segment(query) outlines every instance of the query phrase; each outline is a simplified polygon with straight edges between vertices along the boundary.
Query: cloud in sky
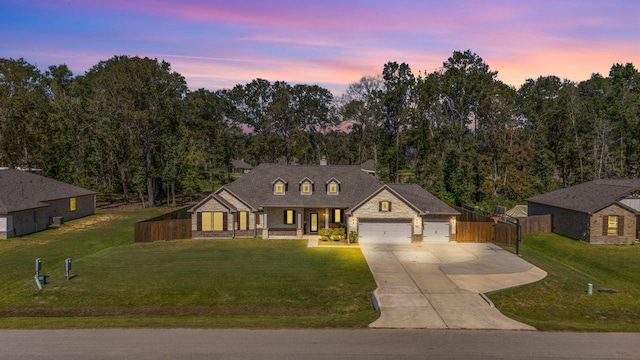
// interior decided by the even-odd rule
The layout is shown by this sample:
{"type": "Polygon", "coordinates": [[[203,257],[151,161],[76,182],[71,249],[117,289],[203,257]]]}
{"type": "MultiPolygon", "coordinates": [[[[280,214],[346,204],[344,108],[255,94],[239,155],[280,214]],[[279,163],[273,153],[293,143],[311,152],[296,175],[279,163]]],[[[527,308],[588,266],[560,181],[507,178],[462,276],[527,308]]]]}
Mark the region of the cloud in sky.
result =
{"type": "Polygon", "coordinates": [[[191,88],[228,88],[260,77],[271,81],[282,80],[292,83],[318,84],[338,93],[363,76],[380,73],[387,61],[407,62],[414,72],[435,71],[454,51],[470,49],[481,56],[492,69],[499,72],[498,79],[517,87],[527,79],[545,75],[553,75],[577,81],[585,80],[595,71],[606,75],[612,64],[631,62],[640,67],[640,26],[635,18],[640,12],[640,2],[633,0],[544,0],[540,1],[402,0],[395,1],[361,0],[276,1],[138,0],[83,1],[79,0],[6,0],[0,6],[0,57],[22,57],[41,68],[66,63],[75,73],[82,74],[92,66],[115,55],[147,56],[170,61],[174,70],[184,75],[191,88]]]}

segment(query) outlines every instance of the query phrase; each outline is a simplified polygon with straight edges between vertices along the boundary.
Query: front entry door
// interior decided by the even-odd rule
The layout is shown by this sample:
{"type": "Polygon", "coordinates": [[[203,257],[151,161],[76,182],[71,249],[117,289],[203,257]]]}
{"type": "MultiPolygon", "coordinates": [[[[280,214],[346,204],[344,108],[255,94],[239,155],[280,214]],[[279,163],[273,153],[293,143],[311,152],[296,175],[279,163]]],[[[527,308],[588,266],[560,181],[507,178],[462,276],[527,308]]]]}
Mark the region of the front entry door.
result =
{"type": "Polygon", "coordinates": [[[318,222],[319,218],[318,213],[310,213],[310,232],[313,233],[317,233],[318,231],[318,222]]]}

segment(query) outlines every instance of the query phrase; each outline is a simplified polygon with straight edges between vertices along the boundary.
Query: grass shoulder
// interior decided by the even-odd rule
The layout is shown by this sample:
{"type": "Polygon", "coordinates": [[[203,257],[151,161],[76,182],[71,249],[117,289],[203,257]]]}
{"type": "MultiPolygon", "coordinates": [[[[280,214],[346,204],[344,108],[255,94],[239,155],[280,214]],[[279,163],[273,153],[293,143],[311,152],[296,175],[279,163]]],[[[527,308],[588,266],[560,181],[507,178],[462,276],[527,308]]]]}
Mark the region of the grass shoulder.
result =
{"type": "Polygon", "coordinates": [[[531,325],[540,330],[559,331],[597,331],[640,332],[640,289],[637,285],[640,281],[640,246],[593,245],[548,233],[527,236],[521,245],[520,250],[523,258],[547,272],[548,276],[539,282],[489,295],[498,309],[508,316],[531,325]],[[593,291],[592,295],[587,294],[587,284],[592,284],[593,291]]]}

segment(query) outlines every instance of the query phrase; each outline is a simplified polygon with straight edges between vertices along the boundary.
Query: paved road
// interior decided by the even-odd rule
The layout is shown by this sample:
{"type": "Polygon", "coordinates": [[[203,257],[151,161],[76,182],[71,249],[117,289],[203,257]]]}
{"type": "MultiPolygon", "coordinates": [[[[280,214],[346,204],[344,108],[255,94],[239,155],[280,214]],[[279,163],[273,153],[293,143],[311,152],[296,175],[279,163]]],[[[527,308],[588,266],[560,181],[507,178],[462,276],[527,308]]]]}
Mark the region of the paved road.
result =
{"type": "Polygon", "coordinates": [[[107,330],[0,330],[0,359],[154,359],[333,359],[427,359],[431,360],[456,359],[638,359],[640,355],[640,334],[549,333],[524,331],[406,330],[201,330],[179,329],[150,329],[128,330],[115,329],[107,330]]]}

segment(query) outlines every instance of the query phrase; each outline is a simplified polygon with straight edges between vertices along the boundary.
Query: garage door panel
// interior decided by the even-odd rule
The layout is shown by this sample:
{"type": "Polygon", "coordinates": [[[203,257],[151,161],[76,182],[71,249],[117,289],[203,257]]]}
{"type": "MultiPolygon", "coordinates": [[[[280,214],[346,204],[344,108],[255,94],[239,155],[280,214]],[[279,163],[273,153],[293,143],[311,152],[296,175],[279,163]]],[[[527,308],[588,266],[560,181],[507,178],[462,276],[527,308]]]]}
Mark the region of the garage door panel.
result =
{"type": "Polygon", "coordinates": [[[411,222],[360,222],[359,227],[359,241],[363,243],[386,243],[409,244],[411,243],[411,233],[412,227],[411,222]]]}
{"type": "Polygon", "coordinates": [[[423,225],[423,242],[449,242],[449,231],[450,227],[448,221],[425,221],[423,225]]]}

